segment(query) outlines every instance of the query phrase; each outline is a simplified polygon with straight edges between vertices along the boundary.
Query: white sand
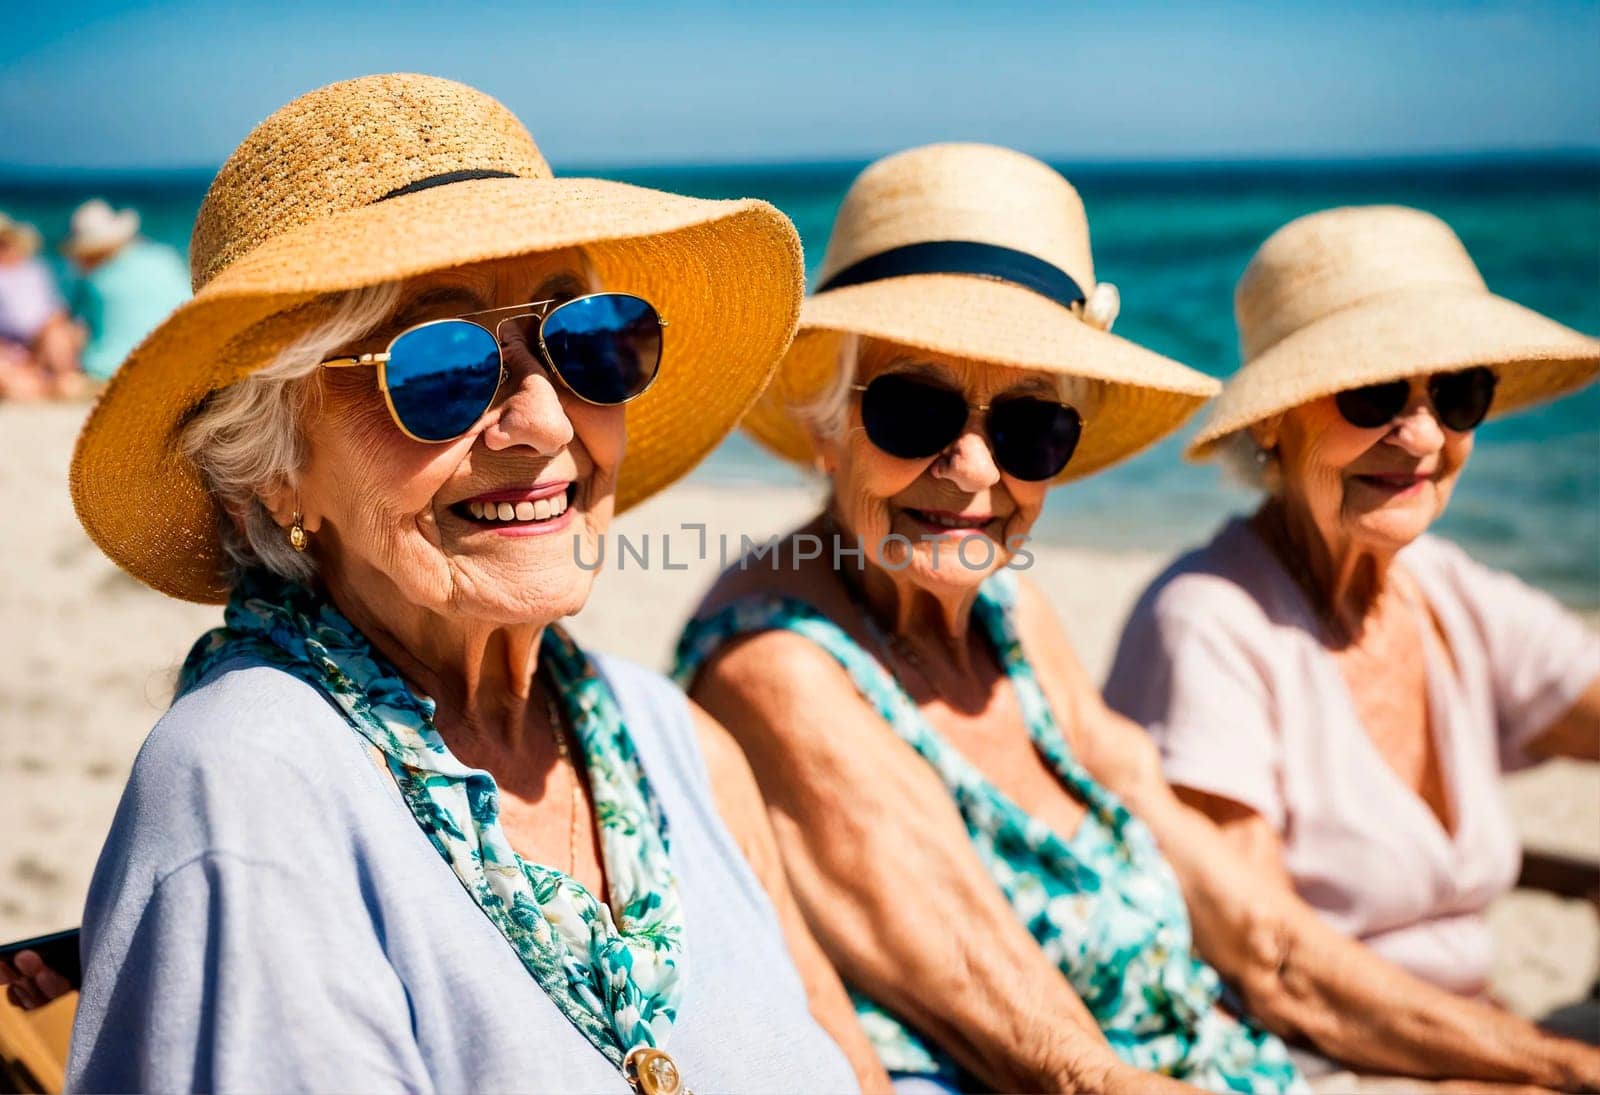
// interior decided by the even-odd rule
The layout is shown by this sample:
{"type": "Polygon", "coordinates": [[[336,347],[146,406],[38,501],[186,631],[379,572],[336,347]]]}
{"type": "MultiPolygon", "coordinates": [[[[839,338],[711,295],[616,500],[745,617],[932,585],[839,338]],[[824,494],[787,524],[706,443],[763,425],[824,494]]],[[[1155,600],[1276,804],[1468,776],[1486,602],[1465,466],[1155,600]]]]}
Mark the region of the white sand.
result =
{"type": "MultiPolygon", "coordinates": [[[[0,407],[0,493],[7,519],[0,523],[0,833],[0,941],[76,924],[89,877],[130,764],[146,732],[167,704],[177,668],[194,638],[220,620],[220,610],[166,599],[120,573],[90,544],[75,521],[66,489],[66,468],[83,407],[0,407]]],[[[802,489],[680,487],[618,521],[610,546],[626,535],[638,548],[649,533],[651,568],[610,558],[593,600],[572,626],[586,644],[664,668],[680,625],[718,571],[718,533],[726,530],[736,556],[740,533],[756,538],[786,531],[814,512],[815,499],[802,489]],[[679,527],[687,519],[707,522],[711,558],[695,560],[699,534],[679,527]],[[669,542],[674,571],[662,568],[663,536],[669,542]]],[[[1492,910],[1501,948],[1495,988],[1521,1011],[1535,1013],[1585,992],[1600,960],[1600,934],[1592,907],[1516,893],[1492,910]]],[[[1104,675],[1126,611],[1163,562],[1158,556],[1053,548],[1039,551],[1032,577],[1051,592],[1091,674],[1104,675]]],[[[1510,791],[1519,824],[1529,843],[1600,858],[1600,773],[1593,765],[1548,766],[1512,779],[1510,791]]]]}

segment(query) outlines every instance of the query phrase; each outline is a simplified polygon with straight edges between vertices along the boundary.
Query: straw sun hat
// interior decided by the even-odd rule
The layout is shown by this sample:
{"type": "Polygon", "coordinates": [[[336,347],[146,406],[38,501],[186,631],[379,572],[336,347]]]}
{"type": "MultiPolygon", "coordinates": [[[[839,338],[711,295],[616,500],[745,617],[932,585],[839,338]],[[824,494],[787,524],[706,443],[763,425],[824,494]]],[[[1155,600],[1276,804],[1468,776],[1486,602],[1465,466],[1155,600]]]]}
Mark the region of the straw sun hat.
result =
{"type": "Polygon", "coordinates": [[[1214,405],[1186,455],[1204,459],[1226,437],[1269,416],[1340,391],[1403,378],[1482,365],[1493,369],[1498,378],[1491,416],[1572,391],[1600,371],[1600,342],[1490,292],[1461,242],[1444,222],[1424,212],[1399,206],[1335,208],[1299,218],[1271,235],[1249,263],[1236,290],[1235,307],[1244,363],[1214,405]]]}
{"type": "Polygon", "coordinates": [[[688,472],[735,424],[761,390],[792,335],[802,289],[802,257],[792,224],[765,201],[703,201],[602,180],[555,178],[525,128],[496,100],[458,83],[417,75],[381,75],[331,85],[296,99],[259,125],[225,163],[202,203],[190,247],[195,295],[144,341],[116,373],[79,436],[70,476],[75,507],[88,534],[120,566],[163,593],[204,603],[225,600],[217,510],[193,466],[175,451],[175,437],[186,417],[206,395],[271,362],[276,352],[330,313],[323,295],[477,262],[582,246],[606,290],[636,293],[654,303],[668,323],[661,374],[650,390],[627,406],[628,447],[615,498],[623,511],[688,472]]]}
{"type": "Polygon", "coordinates": [[[140,215],[133,209],[115,210],[102,199],[90,199],[78,207],[71,216],[68,237],[61,243],[61,251],[70,256],[96,255],[115,250],[134,238],[140,229],[140,215]]]}
{"type": "Polygon", "coordinates": [[[1219,388],[1211,378],[1109,333],[1116,309],[1115,289],[1095,283],[1085,211],[1076,190],[1056,170],[1019,152],[978,144],[933,144],[892,155],[870,165],[853,183],[840,209],[818,277],[818,291],[804,303],[799,333],[770,387],[743,422],[757,439],[783,457],[809,465],[815,456],[810,435],[794,412],[822,395],[836,375],[841,339],[851,333],[976,361],[1105,381],[1105,399],[1090,412],[1077,452],[1055,481],[1076,479],[1125,458],[1173,431],[1219,388]]]}

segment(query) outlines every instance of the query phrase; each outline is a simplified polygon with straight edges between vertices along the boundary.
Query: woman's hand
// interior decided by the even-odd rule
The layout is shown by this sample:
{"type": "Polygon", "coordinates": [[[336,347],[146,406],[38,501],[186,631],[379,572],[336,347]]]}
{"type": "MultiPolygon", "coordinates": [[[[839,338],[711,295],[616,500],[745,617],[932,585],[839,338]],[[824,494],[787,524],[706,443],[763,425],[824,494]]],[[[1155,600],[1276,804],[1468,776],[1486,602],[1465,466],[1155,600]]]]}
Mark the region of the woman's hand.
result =
{"type": "Polygon", "coordinates": [[[16,953],[13,964],[0,959],[0,985],[6,985],[8,998],[12,1004],[24,1010],[36,1009],[71,991],[72,986],[60,973],[45,964],[38,954],[30,950],[23,950],[16,953]]]}

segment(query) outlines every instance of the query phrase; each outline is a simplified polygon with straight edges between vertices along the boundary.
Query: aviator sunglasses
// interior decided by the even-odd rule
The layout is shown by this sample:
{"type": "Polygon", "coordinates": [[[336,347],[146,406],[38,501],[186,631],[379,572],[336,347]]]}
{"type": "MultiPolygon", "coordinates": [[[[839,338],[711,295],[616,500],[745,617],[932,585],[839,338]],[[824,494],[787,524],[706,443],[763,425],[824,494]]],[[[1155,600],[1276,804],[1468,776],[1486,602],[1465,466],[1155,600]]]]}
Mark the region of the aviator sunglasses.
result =
{"type": "Polygon", "coordinates": [[[1028,396],[1005,397],[990,404],[969,404],[962,392],[901,373],[886,373],[863,385],[852,385],[852,390],[861,394],[861,414],[868,440],[888,455],[906,459],[924,459],[943,451],[961,436],[972,410],[984,413],[984,429],[998,466],[1015,479],[1038,482],[1054,477],[1067,465],[1081,437],[1085,421],[1076,409],[1062,402],[1028,396]]]}
{"type": "MultiPolygon", "coordinates": [[[[1438,420],[1447,428],[1456,432],[1472,431],[1484,420],[1492,403],[1496,386],[1496,376],[1489,368],[1479,366],[1460,371],[1436,374],[1427,379],[1426,387],[1438,420]]],[[[1386,426],[1398,416],[1409,402],[1411,387],[1409,378],[1339,392],[1334,399],[1341,416],[1353,426],[1364,429],[1374,429],[1386,426]]]]}
{"type": "Polygon", "coordinates": [[[323,368],[377,365],[379,382],[395,424],[413,441],[446,443],[466,434],[493,403],[506,374],[503,352],[506,337],[517,336],[571,394],[592,405],[621,406],[645,392],[657,378],[666,323],[647,300],[625,293],[595,293],[560,302],[553,299],[474,312],[413,325],[392,339],[384,352],[325,360],[323,368]]]}

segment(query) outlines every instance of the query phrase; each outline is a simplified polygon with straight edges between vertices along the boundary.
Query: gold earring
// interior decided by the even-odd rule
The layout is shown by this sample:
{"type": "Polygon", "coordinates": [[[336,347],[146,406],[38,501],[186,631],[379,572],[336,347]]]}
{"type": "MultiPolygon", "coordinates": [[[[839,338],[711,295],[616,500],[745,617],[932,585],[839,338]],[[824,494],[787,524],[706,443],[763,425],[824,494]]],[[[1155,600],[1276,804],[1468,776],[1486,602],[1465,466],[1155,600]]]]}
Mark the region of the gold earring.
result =
{"type": "Polygon", "coordinates": [[[295,511],[292,524],[287,534],[290,545],[297,553],[306,551],[308,536],[304,528],[302,515],[299,511],[295,511]]]}

